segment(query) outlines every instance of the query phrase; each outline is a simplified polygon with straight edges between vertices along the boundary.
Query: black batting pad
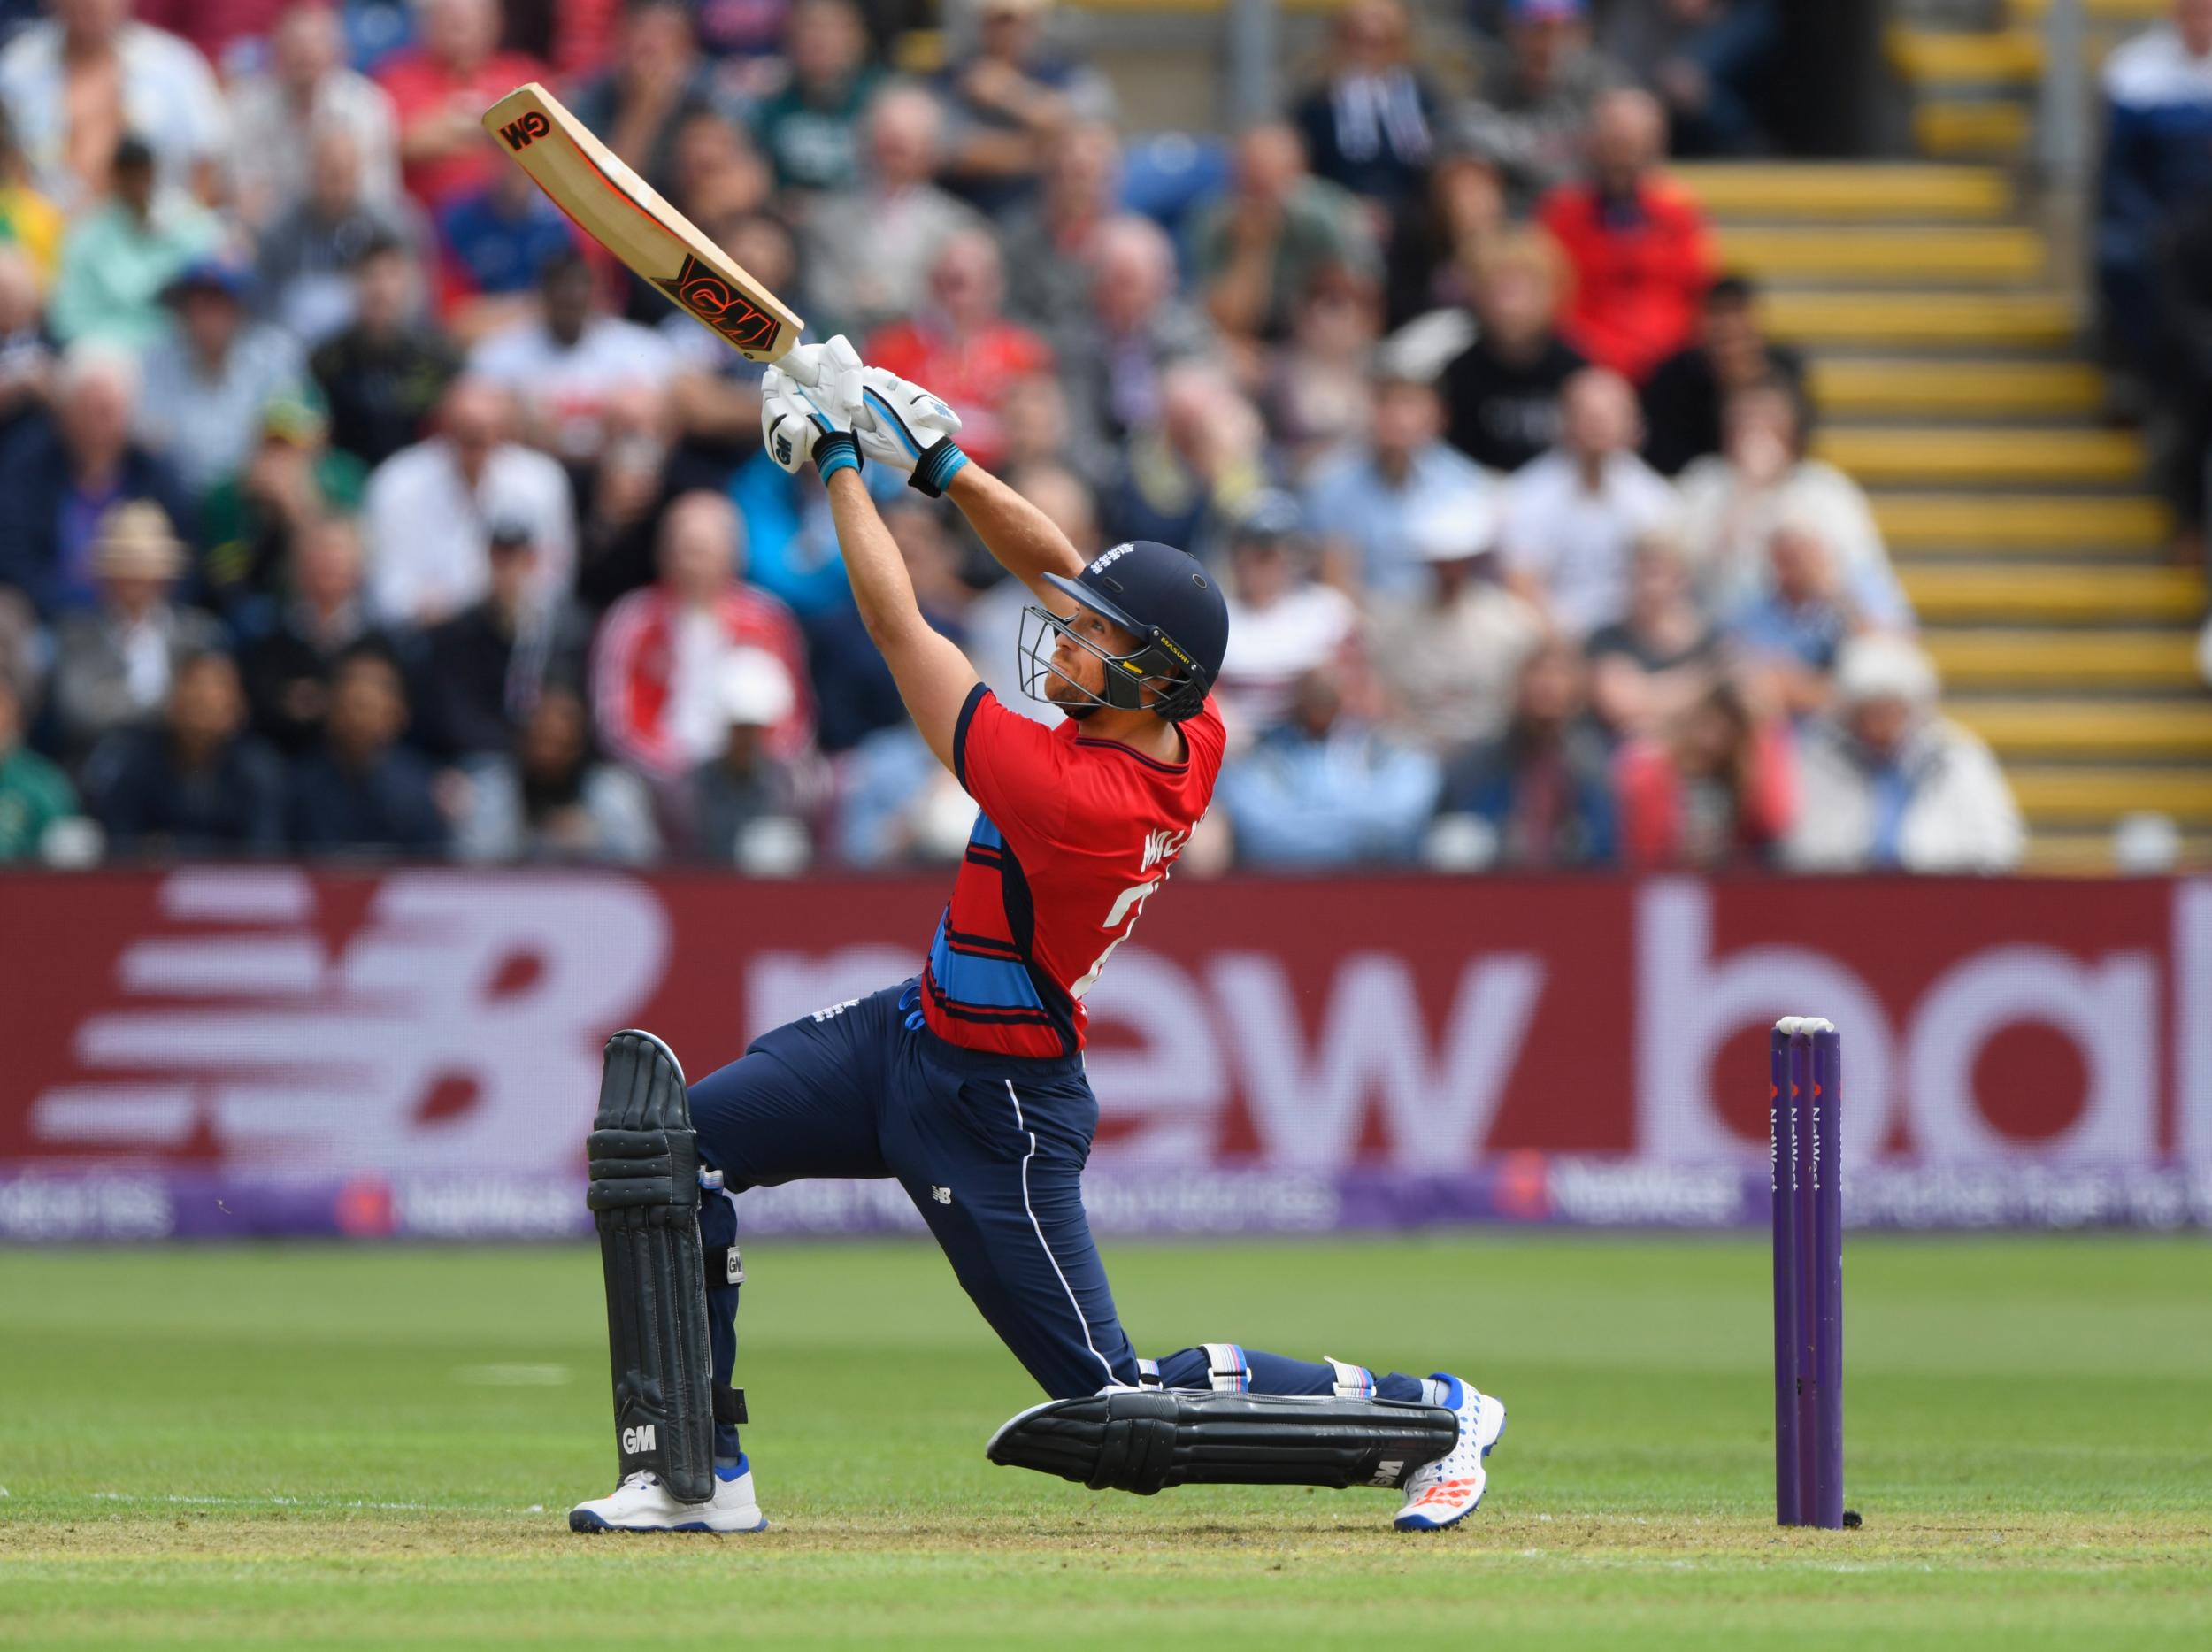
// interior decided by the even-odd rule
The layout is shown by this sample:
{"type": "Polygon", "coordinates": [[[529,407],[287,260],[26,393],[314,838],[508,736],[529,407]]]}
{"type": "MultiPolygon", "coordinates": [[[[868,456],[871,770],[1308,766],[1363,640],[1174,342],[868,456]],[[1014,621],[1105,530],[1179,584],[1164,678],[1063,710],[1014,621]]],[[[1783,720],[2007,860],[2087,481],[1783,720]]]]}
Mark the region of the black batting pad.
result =
{"type": "Polygon", "coordinates": [[[1183,1484],[1287,1484],[1340,1488],[1354,1486],[1402,1487],[1416,1469],[1452,1451],[1459,1438],[1458,1418],[1449,1409],[1417,1403],[1162,1389],[1114,1389],[1086,1398],[1049,1402],[1020,1413],[1000,1428],[986,1448],[991,1462],[1046,1472],[1098,1489],[1118,1489],[1145,1494],[1183,1484]]]}
{"type": "Polygon", "coordinates": [[[650,1469],[680,1502],[703,1502],[712,1497],[714,1411],[698,1210],[698,1159],[683,1073],[672,1052],[650,1033],[626,1029],[607,1041],[595,1127],[588,1139],[588,1202],[600,1236],[607,1308],[619,1474],[650,1469]]]}

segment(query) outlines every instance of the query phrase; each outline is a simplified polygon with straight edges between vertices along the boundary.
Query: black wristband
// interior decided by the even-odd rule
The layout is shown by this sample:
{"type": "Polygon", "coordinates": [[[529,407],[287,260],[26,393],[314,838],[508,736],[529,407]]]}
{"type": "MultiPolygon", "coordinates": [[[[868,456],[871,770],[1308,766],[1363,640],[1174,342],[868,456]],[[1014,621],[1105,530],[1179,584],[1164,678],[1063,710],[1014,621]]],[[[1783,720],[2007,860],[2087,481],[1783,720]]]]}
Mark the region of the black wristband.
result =
{"type": "Polygon", "coordinates": [[[857,473],[862,469],[863,457],[855,435],[849,432],[834,431],[817,435],[812,449],[812,457],[818,473],[825,482],[838,470],[849,468],[857,473]]]}
{"type": "Polygon", "coordinates": [[[966,454],[949,436],[941,437],[923,450],[917,461],[910,478],[910,485],[932,498],[940,497],[953,476],[969,462],[966,454]]]}

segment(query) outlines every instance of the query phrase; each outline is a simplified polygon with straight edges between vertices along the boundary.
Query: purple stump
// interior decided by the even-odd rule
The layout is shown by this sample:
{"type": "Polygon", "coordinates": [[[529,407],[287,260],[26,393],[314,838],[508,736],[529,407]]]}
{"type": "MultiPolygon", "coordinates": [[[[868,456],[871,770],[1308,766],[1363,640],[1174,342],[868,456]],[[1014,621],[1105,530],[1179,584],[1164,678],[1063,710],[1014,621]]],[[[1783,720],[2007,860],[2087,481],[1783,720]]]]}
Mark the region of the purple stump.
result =
{"type": "Polygon", "coordinates": [[[1810,1130],[1814,1217],[1810,1235],[1812,1287],[1808,1299],[1815,1364],[1806,1373],[1816,1399],[1813,1429],[1814,1466],[1806,1518],[1816,1526],[1840,1530],[1844,1518],[1842,1420],[1841,1124],[1841,1055],[1839,1036],[1833,1029],[1816,1030],[1812,1040],[1813,1103],[1810,1130]]]}
{"type": "Polygon", "coordinates": [[[1801,1523],[1802,1511],[1797,1398],[1799,1382],[1798,1287],[1795,1196],[1796,1147],[1796,1110],[1789,1033],[1778,1023],[1770,1040],[1770,1154],[1775,1365],[1777,1523],[1786,1526],[1801,1523]]]}
{"type": "Polygon", "coordinates": [[[1793,1173],[1793,1258],[1795,1268],[1795,1442],[1798,1453],[1799,1524],[1811,1524],[1816,1512],[1817,1416],[1816,1387],[1818,1361],[1815,1302],[1817,1100],[1815,1094],[1812,1036],[1801,1020],[1790,1041],[1787,1063],[1792,1090],[1796,1159],[1793,1173]]]}

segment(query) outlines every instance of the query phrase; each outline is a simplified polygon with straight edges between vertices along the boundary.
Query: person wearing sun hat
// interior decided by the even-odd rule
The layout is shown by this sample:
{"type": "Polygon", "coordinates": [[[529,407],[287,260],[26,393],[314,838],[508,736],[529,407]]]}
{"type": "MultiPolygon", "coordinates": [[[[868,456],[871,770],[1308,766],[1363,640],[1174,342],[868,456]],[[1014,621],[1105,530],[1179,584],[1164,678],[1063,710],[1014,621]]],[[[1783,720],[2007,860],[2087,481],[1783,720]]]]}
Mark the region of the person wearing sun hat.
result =
{"type": "Polygon", "coordinates": [[[190,655],[221,648],[224,632],[210,616],[173,603],[172,593],[187,569],[187,551],[160,505],[141,499],[114,505],[99,519],[90,564],[97,595],[93,610],[65,616],[56,627],[52,698],[66,757],[79,759],[105,734],[154,720],[165,703],[177,662],[190,655]]]}
{"type": "Polygon", "coordinates": [[[1427,572],[1427,584],[1417,592],[1373,597],[1368,604],[1366,649],[1387,698],[1386,724],[1444,758],[1502,734],[1511,711],[1515,680],[1544,634],[1541,618],[1528,603],[1505,588],[1498,576],[1499,508],[1490,492],[1473,488],[1442,496],[1417,513],[1409,527],[1412,550],[1427,572]]]}
{"type": "Polygon", "coordinates": [[[2001,872],[2019,863],[2025,836],[2020,812],[2001,769],[1985,742],[1939,711],[1939,682],[1933,662],[1910,636],[1872,632],[1849,639],[1836,656],[1833,721],[1816,728],[1801,745],[1798,811],[1784,857],[1793,869],[1826,871],[1885,869],[1920,872],[2001,872]]]}

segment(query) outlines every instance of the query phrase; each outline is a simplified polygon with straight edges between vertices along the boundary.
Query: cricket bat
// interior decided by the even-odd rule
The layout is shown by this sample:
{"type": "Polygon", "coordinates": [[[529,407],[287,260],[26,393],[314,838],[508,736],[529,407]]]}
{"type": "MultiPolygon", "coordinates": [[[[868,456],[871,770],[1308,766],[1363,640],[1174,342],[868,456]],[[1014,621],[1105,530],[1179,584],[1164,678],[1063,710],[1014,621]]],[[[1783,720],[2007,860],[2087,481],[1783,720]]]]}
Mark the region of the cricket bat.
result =
{"type": "Polygon", "coordinates": [[[797,343],[804,325],[799,316],[705,236],[601,142],[549,91],[534,81],[516,88],[486,111],[481,124],[572,221],[669,300],[749,359],[774,363],[797,343]]]}

